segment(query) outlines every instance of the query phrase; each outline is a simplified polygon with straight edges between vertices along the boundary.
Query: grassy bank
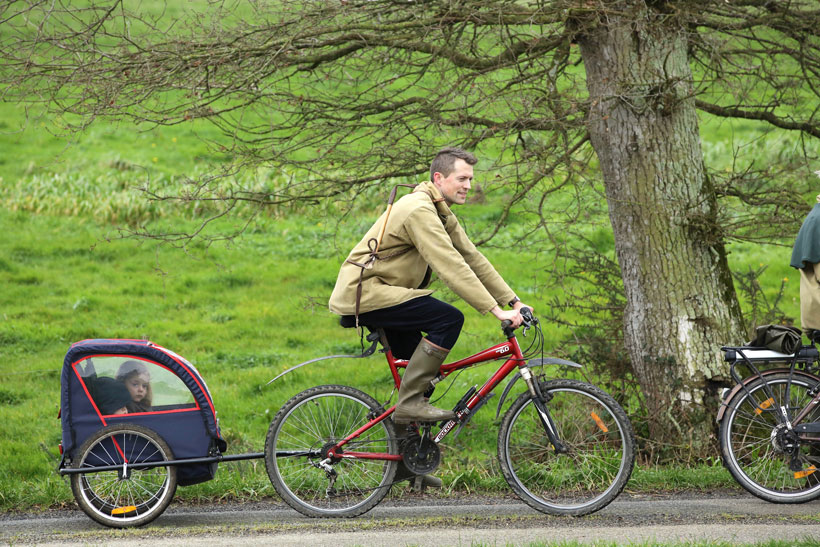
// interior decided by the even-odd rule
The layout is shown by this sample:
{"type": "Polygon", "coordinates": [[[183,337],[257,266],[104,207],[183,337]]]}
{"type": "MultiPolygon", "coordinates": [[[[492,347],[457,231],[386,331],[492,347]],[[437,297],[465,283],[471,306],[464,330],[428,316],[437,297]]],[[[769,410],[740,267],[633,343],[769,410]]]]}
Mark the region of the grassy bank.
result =
{"type": "MultiPolygon", "coordinates": [[[[342,383],[363,389],[381,400],[388,399],[389,371],[379,355],[366,360],[331,360],[307,366],[266,388],[264,383],[293,364],[322,355],[357,352],[360,344],[353,330],[342,330],[325,306],[341,258],[319,225],[305,216],[263,221],[250,233],[228,247],[195,248],[186,253],[149,242],[111,239],[117,231],[80,218],[0,212],[0,285],[0,420],[4,425],[4,439],[0,447],[0,509],[10,509],[70,501],[68,484],[53,472],[59,458],[59,373],[65,351],[73,341],[99,337],[146,337],[185,356],[195,364],[209,383],[231,453],[262,450],[269,421],[286,399],[305,388],[322,383],[342,383]]],[[[441,474],[451,489],[458,491],[507,490],[495,460],[495,405],[488,405],[458,438],[446,444],[441,474]]],[[[223,465],[215,481],[179,491],[182,498],[249,497],[274,495],[260,460],[223,465]]],[[[734,487],[720,466],[665,471],[639,469],[629,486],[639,490],[734,487]]],[[[496,322],[462,307],[468,320],[454,354],[455,359],[500,340],[496,322]]],[[[491,257],[514,286],[529,287],[527,265],[518,263],[510,252],[496,251],[491,257]]],[[[484,380],[491,372],[486,365],[458,376],[441,404],[452,405],[469,386],[484,380]]],[[[549,294],[522,293],[538,306],[549,294]]],[[[565,334],[548,328],[549,348],[565,334]]],[[[441,286],[438,294],[463,306],[441,286]]]]}

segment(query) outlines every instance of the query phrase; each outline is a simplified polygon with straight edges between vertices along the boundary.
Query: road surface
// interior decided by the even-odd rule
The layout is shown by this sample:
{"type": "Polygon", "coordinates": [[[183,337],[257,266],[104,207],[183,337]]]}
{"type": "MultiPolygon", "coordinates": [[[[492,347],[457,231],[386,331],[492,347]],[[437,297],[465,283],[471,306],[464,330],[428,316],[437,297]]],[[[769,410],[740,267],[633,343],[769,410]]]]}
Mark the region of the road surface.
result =
{"type": "Polygon", "coordinates": [[[799,505],[772,505],[746,494],[708,494],[622,495],[608,507],[590,516],[579,518],[545,516],[533,510],[515,498],[461,497],[457,499],[444,499],[431,495],[410,494],[398,501],[386,501],[367,514],[353,519],[310,519],[295,512],[279,501],[247,503],[237,502],[201,506],[173,503],[165,513],[146,527],[128,530],[106,529],[93,522],[78,509],[58,509],[36,514],[0,514],[0,540],[3,544],[168,546],[187,545],[278,545],[342,546],[353,545],[398,547],[408,545],[524,545],[529,543],[573,540],[581,542],[607,541],[626,544],[643,542],[716,541],[739,543],[754,543],[770,540],[801,540],[813,538],[820,544],[820,501],[799,505]]]}

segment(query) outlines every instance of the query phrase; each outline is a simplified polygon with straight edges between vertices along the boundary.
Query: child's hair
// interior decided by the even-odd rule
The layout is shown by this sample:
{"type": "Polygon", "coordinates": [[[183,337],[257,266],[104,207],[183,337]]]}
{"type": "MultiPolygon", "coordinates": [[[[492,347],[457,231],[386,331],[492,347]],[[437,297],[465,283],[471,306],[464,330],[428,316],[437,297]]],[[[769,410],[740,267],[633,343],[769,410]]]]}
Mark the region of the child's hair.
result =
{"type": "Polygon", "coordinates": [[[151,377],[149,369],[144,363],[134,360],[127,360],[122,363],[119,368],[116,375],[117,380],[124,383],[131,378],[138,375],[143,375],[148,378],[149,382],[146,391],[145,397],[140,402],[132,401],[127,405],[129,412],[146,412],[151,410],[153,393],[150,381],[151,377]]]}

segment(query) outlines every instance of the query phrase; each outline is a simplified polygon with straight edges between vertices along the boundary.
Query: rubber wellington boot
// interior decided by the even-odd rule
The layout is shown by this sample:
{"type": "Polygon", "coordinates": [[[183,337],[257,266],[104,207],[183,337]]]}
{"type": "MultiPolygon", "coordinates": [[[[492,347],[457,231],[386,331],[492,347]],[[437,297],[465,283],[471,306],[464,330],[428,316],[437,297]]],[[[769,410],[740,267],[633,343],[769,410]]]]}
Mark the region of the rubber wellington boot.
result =
{"type": "Polygon", "coordinates": [[[400,386],[397,405],[392,417],[395,423],[424,422],[433,422],[455,418],[454,412],[433,407],[424,397],[424,393],[437,373],[449,351],[430,342],[423,337],[409,361],[400,386]]]}
{"type": "Polygon", "coordinates": [[[394,482],[401,482],[407,480],[414,491],[420,492],[428,488],[443,488],[443,483],[441,479],[431,474],[417,475],[413,473],[405,466],[403,462],[400,461],[394,478],[394,482]]]}

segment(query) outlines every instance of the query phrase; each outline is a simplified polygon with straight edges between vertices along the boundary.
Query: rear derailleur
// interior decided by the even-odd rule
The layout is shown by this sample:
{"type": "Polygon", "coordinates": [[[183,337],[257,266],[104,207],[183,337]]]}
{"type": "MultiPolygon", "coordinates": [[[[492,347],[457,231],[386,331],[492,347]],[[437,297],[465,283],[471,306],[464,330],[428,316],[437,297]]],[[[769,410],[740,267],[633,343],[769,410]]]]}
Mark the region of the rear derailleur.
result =
{"type": "Polygon", "coordinates": [[[335,483],[338,477],[338,475],[332,464],[338,463],[342,459],[337,455],[342,452],[338,447],[336,450],[336,455],[331,456],[330,452],[337,444],[333,442],[329,442],[323,446],[320,452],[322,458],[319,462],[312,461],[311,465],[324,471],[329,481],[326,490],[326,496],[331,497],[336,495],[335,483]]]}

